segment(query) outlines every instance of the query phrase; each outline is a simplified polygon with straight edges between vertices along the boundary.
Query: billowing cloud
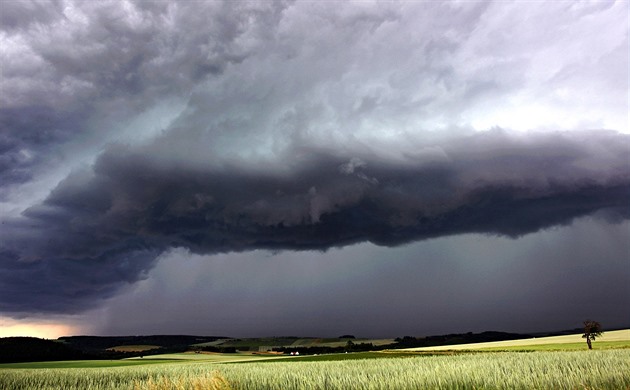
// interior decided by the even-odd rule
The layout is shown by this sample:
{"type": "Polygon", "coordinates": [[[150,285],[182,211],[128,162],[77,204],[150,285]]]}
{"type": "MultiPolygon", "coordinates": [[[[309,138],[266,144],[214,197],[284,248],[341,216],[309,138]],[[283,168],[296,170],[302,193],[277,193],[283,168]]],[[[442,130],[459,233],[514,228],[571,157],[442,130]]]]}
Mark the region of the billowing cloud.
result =
{"type": "Polygon", "coordinates": [[[282,7],[282,3],[195,3],[193,8],[186,3],[179,4],[162,2],[137,3],[125,2],[54,2],[50,3],[11,1],[3,5],[2,28],[2,85],[0,121],[3,130],[0,145],[3,155],[0,173],[5,188],[13,183],[23,183],[34,178],[34,174],[52,164],[68,165],[67,148],[78,149],[107,142],[121,134],[120,125],[168,98],[186,97],[193,86],[207,78],[221,73],[230,63],[238,63],[252,54],[259,40],[262,22],[272,22],[282,7]]]}
{"type": "Polygon", "coordinates": [[[202,254],[260,249],[279,250],[327,249],[366,241],[390,247],[427,238],[466,233],[500,234],[515,237],[559,224],[568,224],[575,218],[599,212],[609,218],[629,218],[630,176],[627,165],[630,136],[613,133],[550,134],[514,138],[499,130],[439,145],[444,157],[426,160],[423,156],[407,155],[396,161],[378,159],[378,155],[344,156],[302,148],[281,171],[258,164],[252,167],[243,165],[203,166],[199,160],[189,166],[183,162],[166,159],[150,145],[137,150],[114,145],[101,155],[92,169],[74,172],[58,185],[42,204],[28,208],[20,219],[5,221],[2,261],[7,270],[3,293],[5,309],[20,309],[21,300],[30,300],[41,294],[45,302],[23,302],[28,309],[56,310],[48,303],[52,295],[59,295],[56,305],[78,307],[97,296],[109,296],[119,284],[137,280],[152,264],[156,255],[170,248],[181,247],[202,254]],[[31,283],[24,283],[25,275],[42,275],[31,283]],[[53,285],[41,284],[41,278],[56,280],[53,285]],[[16,277],[22,282],[10,283],[16,277]]]}
{"type": "Polygon", "coordinates": [[[68,313],[84,310],[117,293],[121,287],[147,277],[160,254],[179,247],[203,255],[258,250],[321,250],[368,242],[389,248],[426,239],[471,233],[516,238],[591,215],[611,224],[630,217],[630,137],[627,133],[628,28],[624,2],[535,4],[519,2],[384,3],[250,2],[7,2],[0,18],[2,50],[2,92],[0,96],[0,200],[4,209],[0,247],[0,311],[8,313],[51,312],[68,313]]]}

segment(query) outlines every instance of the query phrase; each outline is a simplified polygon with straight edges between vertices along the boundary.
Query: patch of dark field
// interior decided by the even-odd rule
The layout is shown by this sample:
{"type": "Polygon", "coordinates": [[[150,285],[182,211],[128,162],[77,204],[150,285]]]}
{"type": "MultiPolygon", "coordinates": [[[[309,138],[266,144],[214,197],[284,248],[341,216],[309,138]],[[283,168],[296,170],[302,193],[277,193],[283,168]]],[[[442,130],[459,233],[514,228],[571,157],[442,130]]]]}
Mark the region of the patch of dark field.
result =
{"type": "MultiPolygon", "coordinates": [[[[424,356],[446,356],[483,353],[491,353],[480,351],[438,351],[416,352],[395,352],[383,351],[381,352],[360,352],[350,353],[328,354],[314,355],[292,356],[284,356],[280,358],[261,361],[256,361],[256,363],[276,363],[299,362],[326,361],[336,361],[355,360],[392,358],[390,359],[415,357],[424,356]]],[[[241,364],[254,363],[253,361],[242,361],[234,364],[241,364]]]]}
{"type": "Polygon", "coordinates": [[[144,360],[93,360],[71,361],[28,362],[20,363],[8,363],[0,364],[0,369],[40,369],[77,368],[102,368],[121,367],[159,364],[170,363],[179,363],[183,362],[182,360],[172,359],[148,359],[144,360]]]}

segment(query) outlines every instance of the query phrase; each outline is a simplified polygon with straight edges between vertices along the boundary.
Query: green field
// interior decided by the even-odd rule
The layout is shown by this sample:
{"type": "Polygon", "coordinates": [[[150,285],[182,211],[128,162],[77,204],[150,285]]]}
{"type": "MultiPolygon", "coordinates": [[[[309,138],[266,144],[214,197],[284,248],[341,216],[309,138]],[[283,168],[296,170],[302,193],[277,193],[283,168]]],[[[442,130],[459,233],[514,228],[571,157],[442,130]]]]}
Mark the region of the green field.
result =
{"type": "Polygon", "coordinates": [[[519,388],[546,389],[556,388],[621,389],[630,388],[630,349],[592,351],[564,351],[461,353],[422,355],[389,353],[343,354],[345,359],[353,355],[356,359],[335,360],[339,355],[320,356],[321,361],[306,361],[315,357],[279,359],[272,363],[254,362],[243,364],[196,361],[164,362],[160,364],[145,364],[141,366],[73,368],[0,368],[0,388],[8,390],[63,389],[192,389],[196,388],[235,389],[397,389],[424,388],[449,389],[478,388],[507,389],[519,388]]]}
{"type": "MultiPolygon", "coordinates": [[[[556,336],[491,342],[451,345],[446,345],[430,347],[408,348],[403,350],[410,351],[435,351],[458,350],[569,350],[582,349],[586,348],[586,343],[581,334],[574,334],[570,335],[556,336]]],[[[603,332],[603,336],[593,342],[593,349],[615,346],[612,348],[622,348],[627,347],[630,343],[630,329],[603,332]]]]}
{"type": "Polygon", "coordinates": [[[70,361],[35,362],[21,363],[12,363],[0,364],[0,373],[2,369],[44,369],[67,368],[100,368],[119,367],[145,365],[155,364],[172,363],[180,362],[182,360],[168,359],[156,359],[152,360],[148,359],[146,360],[92,360],[70,361]]]}
{"type": "MultiPolygon", "coordinates": [[[[486,347],[482,350],[493,351],[574,351],[586,349],[586,342],[580,342],[578,343],[559,343],[549,344],[529,345],[497,347],[486,347]]],[[[597,341],[593,343],[593,349],[598,350],[619,349],[630,348],[630,341],[597,341]]]]}
{"type": "Polygon", "coordinates": [[[424,388],[447,389],[489,388],[494,389],[630,389],[630,331],[608,332],[607,342],[604,338],[594,343],[594,350],[588,351],[584,342],[574,343],[576,335],[452,346],[447,350],[424,348],[375,352],[350,353],[292,357],[241,353],[233,354],[179,353],[112,361],[83,361],[6,364],[0,365],[0,389],[13,390],[91,389],[96,390],[125,389],[294,389],[398,389],[424,388]]]}
{"type": "Polygon", "coordinates": [[[291,357],[284,355],[262,355],[247,353],[231,353],[227,354],[211,353],[174,353],[172,354],[165,354],[148,356],[143,358],[134,358],[126,359],[125,361],[137,362],[148,361],[157,361],[157,362],[165,360],[176,361],[191,361],[211,363],[243,362],[250,361],[270,360],[275,359],[286,359],[291,357]]]}

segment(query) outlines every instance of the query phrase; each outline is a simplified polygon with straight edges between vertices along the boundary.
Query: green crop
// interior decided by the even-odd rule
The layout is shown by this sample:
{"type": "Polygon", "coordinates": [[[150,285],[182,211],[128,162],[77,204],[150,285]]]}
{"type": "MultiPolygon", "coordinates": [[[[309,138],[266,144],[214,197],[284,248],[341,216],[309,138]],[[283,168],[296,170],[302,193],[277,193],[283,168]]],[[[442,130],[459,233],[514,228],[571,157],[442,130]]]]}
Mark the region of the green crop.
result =
{"type": "Polygon", "coordinates": [[[400,357],[388,357],[340,361],[302,361],[298,359],[280,360],[275,362],[242,364],[197,362],[157,364],[153,365],[101,368],[0,369],[0,388],[4,390],[23,389],[87,389],[98,390],[121,389],[184,389],[205,388],[245,390],[250,389],[412,389],[420,388],[447,389],[630,389],[630,349],[621,350],[579,351],[504,352],[400,357]]]}

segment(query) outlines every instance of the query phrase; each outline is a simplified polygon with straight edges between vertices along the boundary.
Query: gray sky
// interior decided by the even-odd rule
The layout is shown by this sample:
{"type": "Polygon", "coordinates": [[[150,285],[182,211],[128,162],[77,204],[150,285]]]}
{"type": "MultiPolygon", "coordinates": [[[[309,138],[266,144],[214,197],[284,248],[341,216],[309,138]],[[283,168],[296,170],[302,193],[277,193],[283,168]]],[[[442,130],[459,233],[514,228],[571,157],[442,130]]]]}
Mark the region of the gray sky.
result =
{"type": "Polygon", "coordinates": [[[628,120],[628,1],[576,2],[143,2],[7,1],[0,12],[1,67],[0,120],[0,321],[15,334],[38,326],[60,332],[108,334],[188,333],[212,335],[331,335],[400,336],[488,330],[527,331],[573,328],[589,317],[611,327],[630,325],[630,206],[630,132],[628,120]]]}

